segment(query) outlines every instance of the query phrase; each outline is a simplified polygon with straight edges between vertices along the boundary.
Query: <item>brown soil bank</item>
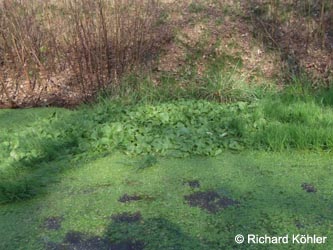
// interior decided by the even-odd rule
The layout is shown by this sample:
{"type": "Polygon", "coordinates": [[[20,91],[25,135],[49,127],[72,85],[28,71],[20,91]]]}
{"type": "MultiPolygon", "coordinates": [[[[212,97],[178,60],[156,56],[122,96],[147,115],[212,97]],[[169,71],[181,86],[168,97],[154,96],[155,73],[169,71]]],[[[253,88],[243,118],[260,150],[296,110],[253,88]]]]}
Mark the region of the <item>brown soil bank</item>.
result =
{"type": "Polygon", "coordinates": [[[95,1],[91,0],[77,1],[40,1],[33,5],[31,1],[0,0],[0,108],[10,107],[55,106],[71,107],[83,102],[92,100],[101,89],[107,89],[112,93],[117,93],[122,85],[122,75],[141,69],[153,73],[151,78],[153,86],[160,85],[160,75],[167,73],[174,75],[182,87],[182,67],[188,65],[188,59],[200,49],[200,55],[191,59],[200,76],[212,54],[216,56],[223,54],[240,57],[242,62],[242,75],[250,81],[263,83],[272,80],[282,85],[295,77],[307,75],[313,85],[329,86],[332,81],[333,55],[333,1],[253,0],[249,1],[211,0],[171,0],[113,1],[109,0],[95,1]]]}

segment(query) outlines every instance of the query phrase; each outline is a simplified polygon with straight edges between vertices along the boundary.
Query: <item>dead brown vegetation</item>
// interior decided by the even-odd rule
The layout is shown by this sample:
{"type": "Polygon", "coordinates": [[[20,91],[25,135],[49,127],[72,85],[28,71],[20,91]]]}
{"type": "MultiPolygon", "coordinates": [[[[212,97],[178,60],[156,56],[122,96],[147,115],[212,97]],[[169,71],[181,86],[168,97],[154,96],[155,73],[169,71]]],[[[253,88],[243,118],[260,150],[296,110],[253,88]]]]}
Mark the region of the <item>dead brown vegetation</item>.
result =
{"type": "Polygon", "coordinates": [[[222,55],[228,55],[239,58],[242,64],[239,74],[250,83],[276,82],[281,86],[295,77],[305,74],[314,85],[319,84],[328,86],[332,82],[333,68],[333,2],[329,0],[253,0],[249,1],[213,0],[81,0],[44,0],[21,1],[15,0],[0,0],[0,106],[13,107],[55,104],[60,106],[76,104],[89,99],[102,89],[108,89],[115,94],[121,85],[121,75],[140,66],[155,64],[151,67],[154,73],[151,78],[155,87],[159,84],[161,76],[166,72],[174,77],[182,88],[187,88],[186,82],[182,81],[186,67],[196,67],[198,76],[203,75],[209,62],[222,55]],[[176,32],[173,40],[171,30],[176,32]],[[154,60],[159,53],[158,60],[154,60]]]}
{"type": "Polygon", "coordinates": [[[267,49],[276,49],[280,52],[283,69],[286,77],[289,78],[305,73],[310,77],[314,84],[319,83],[324,83],[328,84],[332,81],[333,51],[333,2],[329,0],[308,0],[304,1],[286,0],[253,0],[248,2],[246,8],[255,28],[253,32],[256,37],[263,41],[267,49]]]}
{"type": "Polygon", "coordinates": [[[88,98],[101,88],[116,88],[119,84],[118,78],[127,70],[152,59],[160,44],[168,37],[169,33],[161,23],[161,8],[158,0],[64,0],[58,1],[50,0],[42,1],[36,0],[30,1],[2,0],[0,6],[0,106],[21,106],[47,104],[54,102],[60,102],[67,103],[81,101],[88,98]]]}

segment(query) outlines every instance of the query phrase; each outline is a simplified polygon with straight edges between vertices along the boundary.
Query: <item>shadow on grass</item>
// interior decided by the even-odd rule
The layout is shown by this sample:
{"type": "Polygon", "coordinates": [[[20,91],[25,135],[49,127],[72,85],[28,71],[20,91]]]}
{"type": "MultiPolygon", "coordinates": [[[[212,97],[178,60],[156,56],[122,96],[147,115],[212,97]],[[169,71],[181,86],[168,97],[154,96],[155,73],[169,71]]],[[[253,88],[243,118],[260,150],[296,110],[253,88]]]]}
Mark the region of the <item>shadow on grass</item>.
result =
{"type": "MultiPolygon", "coordinates": [[[[224,228],[231,233],[229,238],[232,245],[233,241],[233,235],[240,233],[244,235],[251,234],[277,236],[299,234],[310,234],[327,235],[333,221],[333,217],[331,211],[333,207],[332,196],[329,191],[332,179],[329,171],[321,173],[319,172],[312,172],[312,176],[305,173],[311,173],[311,164],[288,164],[289,158],[284,164],[288,166],[281,166],[278,161],[274,167],[275,160],[272,160],[267,167],[262,163],[260,165],[254,160],[248,158],[242,164],[235,158],[233,166],[239,169],[242,173],[237,180],[232,183],[227,183],[221,187],[232,192],[239,199],[240,207],[229,212],[223,221],[218,221],[217,228],[224,228]],[[307,192],[303,187],[305,182],[309,182],[320,189],[318,192],[307,192]],[[238,181],[243,183],[237,185],[238,181]]],[[[315,246],[307,246],[307,249],[325,249],[330,248],[326,245],[321,247],[315,246]]],[[[268,247],[264,245],[254,249],[275,249],[276,246],[268,247]]],[[[298,245],[287,249],[299,249],[298,245]]]]}
{"type": "MultiPolygon", "coordinates": [[[[59,173],[64,170],[70,168],[74,165],[73,158],[83,152],[79,147],[79,137],[89,128],[84,125],[82,112],[75,112],[65,113],[66,111],[61,111],[66,115],[56,118],[58,111],[54,111],[52,115],[43,119],[40,124],[36,123],[30,126],[26,124],[20,128],[15,133],[10,131],[4,138],[7,139],[3,147],[7,152],[8,157],[0,170],[0,203],[6,203],[30,198],[35,196],[51,183],[57,181],[59,173]],[[82,131],[70,131],[74,128],[72,124],[76,124],[76,128],[82,131]]],[[[26,116],[23,112],[21,120],[16,116],[17,123],[22,124],[26,116]]]]}
{"type": "MultiPolygon", "coordinates": [[[[156,188],[166,191],[161,196],[163,200],[173,192],[180,198],[184,196],[184,191],[193,193],[199,190],[204,191],[208,188],[223,194],[239,202],[238,206],[229,206],[213,214],[199,208],[188,206],[184,199],[177,199],[177,204],[156,203],[149,207],[149,214],[154,213],[153,218],[146,218],[137,212],[130,217],[113,215],[102,216],[108,220],[101,236],[96,236],[74,231],[67,232],[61,243],[47,242],[46,250],[72,250],[76,249],[87,250],[151,250],[162,249],[197,250],[250,249],[248,244],[237,245],[234,241],[235,234],[252,234],[276,236],[283,236],[287,234],[308,234],[326,235],[330,232],[333,220],[332,213],[333,207],[331,189],[328,183],[332,183],[332,171],[329,162],[319,171],[313,171],[317,166],[305,161],[298,162],[297,159],[280,163],[282,157],[276,158],[268,156],[264,161],[258,160],[252,155],[227,154],[221,158],[221,162],[207,158],[194,158],[171,161],[172,165],[181,167],[181,163],[188,167],[175,176],[175,169],[167,165],[163,167],[161,182],[157,182],[156,188]],[[203,178],[202,186],[190,189],[182,184],[185,178],[203,178]],[[302,189],[302,182],[310,182],[319,190],[314,193],[309,193],[302,189]],[[169,213],[173,220],[162,215],[164,206],[176,209],[169,213]],[[191,230],[188,223],[197,228],[192,231],[185,231],[182,223],[187,224],[187,229],[191,230]],[[175,192],[169,187],[178,184],[180,188],[175,192]],[[200,234],[195,234],[200,228],[200,234]],[[224,175],[229,177],[220,179],[224,175]]],[[[331,243],[322,246],[314,245],[307,245],[305,249],[331,249],[331,243]]],[[[252,245],[253,249],[277,249],[275,245],[252,245]]],[[[17,218],[18,223],[22,217],[38,217],[37,213],[30,215],[21,208],[24,216],[17,218]]],[[[281,249],[300,249],[298,245],[281,246],[281,249]]],[[[25,242],[18,237],[16,244],[22,247],[16,249],[23,249],[25,242]]],[[[142,205],[133,203],[130,206],[138,211],[142,205]]],[[[95,220],[90,216],[87,220],[95,220]]],[[[80,210],[82,206],[74,208],[80,210]]],[[[97,209],[97,214],[102,211],[97,209]]]]}
{"type": "Polygon", "coordinates": [[[135,240],[143,244],[144,248],[151,249],[209,249],[208,246],[199,240],[192,237],[183,232],[178,225],[175,224],[166,219],[162,218],[155,218],[141,221],[132,224],[115,222],[109,225],[105,236],[113,242],[125,242],[129,240],[135,240]]]}
{"type": "MultiPolygon", "coordinates": [[[[233,178],[227,181],[223,181],[216,176],[211,176],[211,182],[222,184],[209,189],[221,193],[229,198],[237,200],[239,205],[222,209],[206,222],[213,225],[215,229],[211,232],[215,239],[210,244],[211,249],[250,249],[248,244],[239,245],[235,243],[234,237],[239,234],[246,235],[251,234],[275,236],[283,236],[288,234],[291,242],[292,234],[303,234],[329,236],[333,220],[332,212],[333,206],[331,190],[332,177],[329,160],[321,169],[329,171],[311,171],[315,166],[305,162],[300,163],[295,160],[291,165],[289,158],[283,163],[287,166],[280,166],[281,163],[272,157],[272,161],[267,162],[267,166],[262,162],[246,157],[234,155],[232,158],[226,157],[234,172],[233,178]],[[303,188],[308,185],[315,187],[316,192],[309,192],[303,188]],[[235,173],[239,173],[238,177],[235,173]],[[309,182],[311,184],[303,184],[309,182]]],[[[218,173],[223,166],[224,159],[221,164],[212,164],[208,158],[204,166],[207,172],[218,173]]],[[[322,245],[307,245],[306,249],[327,249],[332,247],[332,242],[322,245]]],[[[277,249],[275,244],[252,245],[253,249],[277,249]]],[[[300,245],[289,244],[289,246],[282,246],[281,249],[300,249],[300,245]]],[[[230,176],[227,168],[225,175],[230,176]]]]}
{"type": "Polygon", "coordinates": [[[163,218],[151,218],[153,219],[142,220],[135,222],[114,222],[109,224],[105,233],[102,237],[87,235],[80,232],[71,231],[66,234],[63,242],[59,243],[48,242],[46,245],[46,250],[57,250],[61,249],[72,250],[78,249],[85,250],[133,250],[156,249],[180,249],[186,250],[189,249],[212,249],[205,243],[186,234],[175,224],[163,218]]]}

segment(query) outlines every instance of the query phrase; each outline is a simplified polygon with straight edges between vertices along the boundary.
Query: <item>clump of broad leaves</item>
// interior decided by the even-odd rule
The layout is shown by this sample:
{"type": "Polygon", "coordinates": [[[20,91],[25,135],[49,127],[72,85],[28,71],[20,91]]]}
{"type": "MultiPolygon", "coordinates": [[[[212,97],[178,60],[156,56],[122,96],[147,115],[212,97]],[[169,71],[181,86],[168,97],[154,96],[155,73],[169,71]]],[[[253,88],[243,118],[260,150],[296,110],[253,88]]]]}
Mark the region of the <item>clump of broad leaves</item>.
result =
{"type": "Polygon", "coordinates": [[[100,151],[118,149],[131,154],[148,154],[152,153],[162,155],[180,156],[181,157],[191,155],[217,155],[221,153],[224,148],[238,150],[242,148],[242,138],[247,129],[246,126],[247,117],[242,117],[241,109],[246,108],[247,103],[239,103],[229,107],[223,106],[216,103],[212,103],[201,101],[181,101],[183,102],[161,104],[156,106],[148,105],[135,107],[119,108],[115,107],[107,111],[98,113],[100,114],[87,119],[95,120],[98,125],[86,132],[87,136],[84,141],[79,145],[85,149],[91,149],[100,151]]]}

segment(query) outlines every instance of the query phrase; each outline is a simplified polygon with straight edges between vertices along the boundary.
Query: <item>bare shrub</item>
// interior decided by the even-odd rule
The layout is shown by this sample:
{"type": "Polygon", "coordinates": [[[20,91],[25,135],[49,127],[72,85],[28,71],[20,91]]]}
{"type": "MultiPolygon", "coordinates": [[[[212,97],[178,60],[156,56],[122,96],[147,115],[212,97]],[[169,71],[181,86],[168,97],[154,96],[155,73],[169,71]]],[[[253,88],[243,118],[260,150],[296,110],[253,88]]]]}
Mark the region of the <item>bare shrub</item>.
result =
{"type": "Polygon", "coordinates": [[[158,0],[33,0],[29,1],[7,0],[1,0],[0,8],[0,102],[15,105],[39,105],[44,98],[48,99],[50,94],[64,98],[69,98],[73,95],[77,95],[83,98],[87,98],[103,87],[116,89],[119,84],[119,77],[126,71],[143,63],[155,53],[160,45],[169,35],[168,29],[159,23],[161,8],[158,0]]]}

